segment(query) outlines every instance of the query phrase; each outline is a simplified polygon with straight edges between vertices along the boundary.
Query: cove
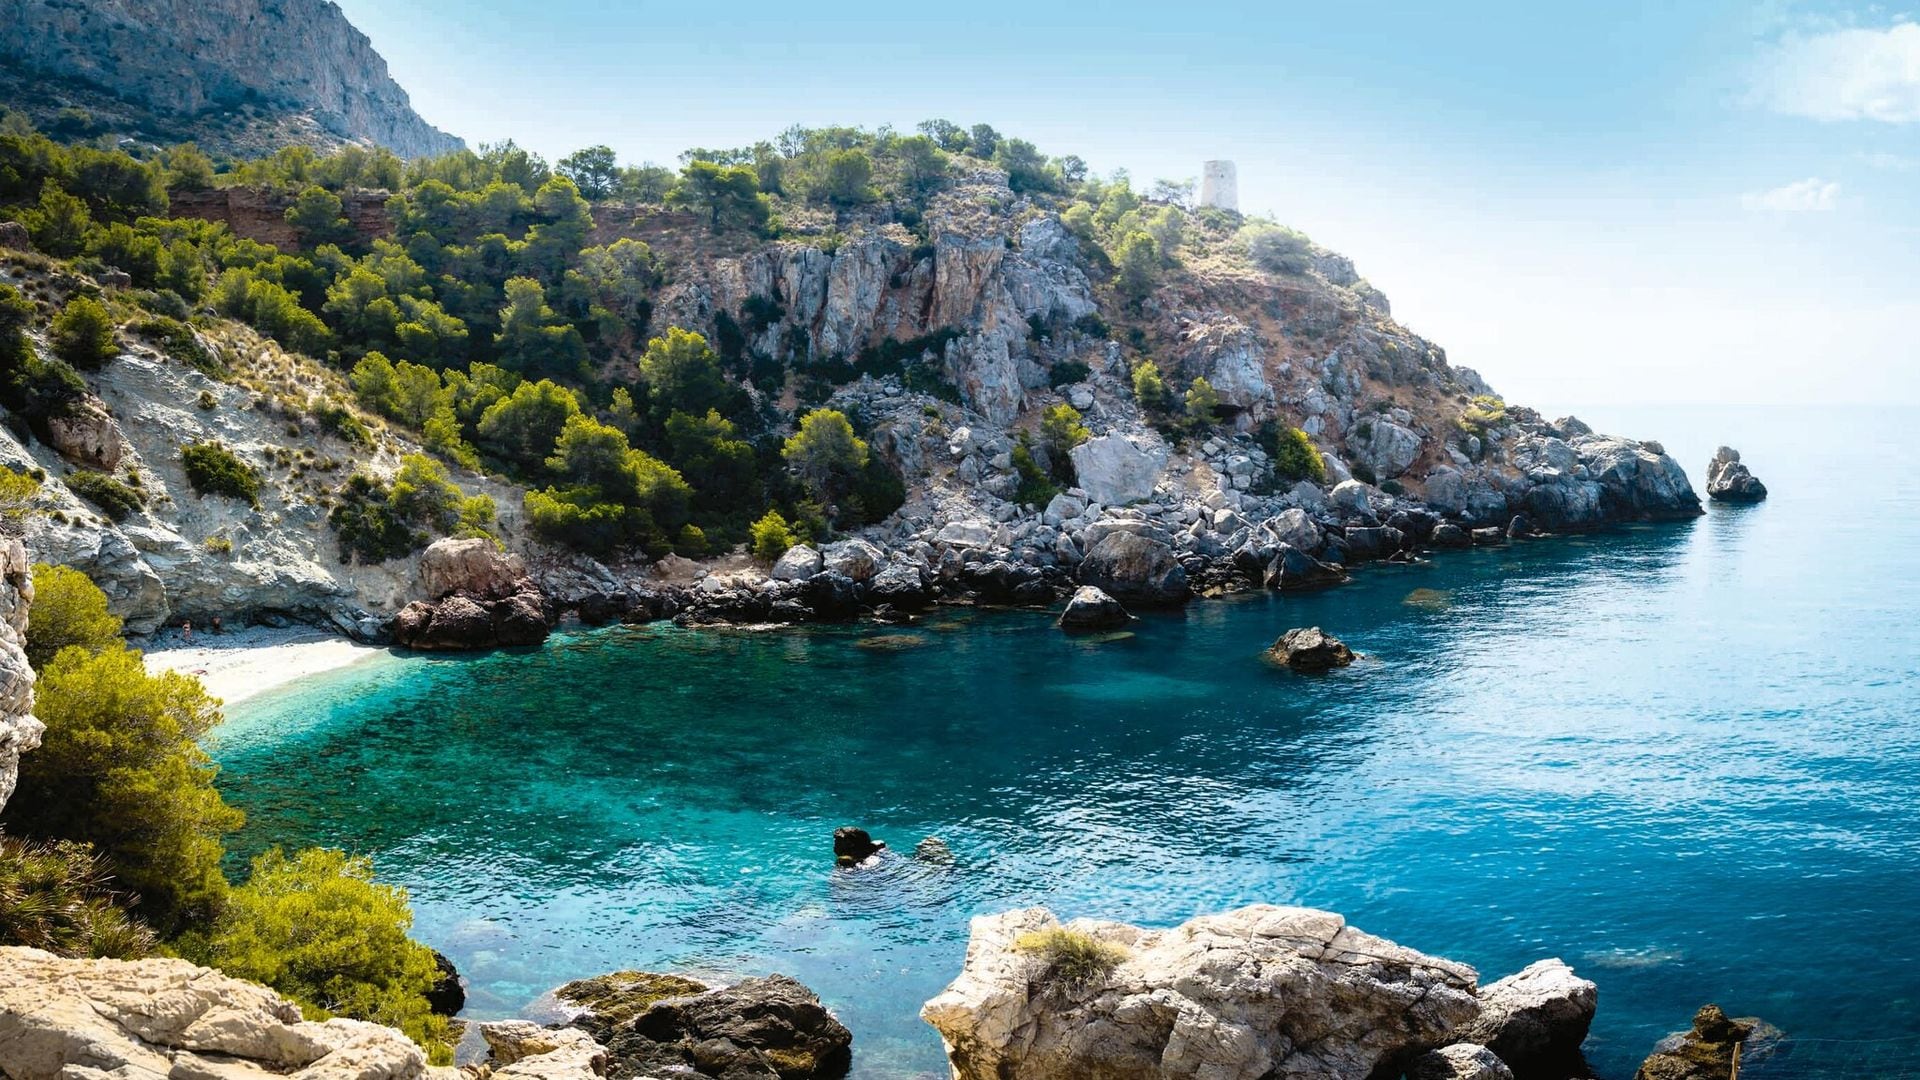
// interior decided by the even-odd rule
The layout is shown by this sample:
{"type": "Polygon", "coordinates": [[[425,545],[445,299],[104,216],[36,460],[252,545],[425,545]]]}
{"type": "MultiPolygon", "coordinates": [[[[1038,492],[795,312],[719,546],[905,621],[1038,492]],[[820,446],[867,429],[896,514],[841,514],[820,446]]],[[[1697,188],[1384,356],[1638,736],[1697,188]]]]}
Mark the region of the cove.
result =
{"type": "MultiPolygon", "coordinates": [[[[1869,497],[1854,462],[1767,455],[1759,424],[1741,446],[1776,492],[1767,505],[1713,510],[1697,521],[1442,556],[1419,567],[1370,567],[1328,593],[1201,602],[1106,641],[1064,637],[1043,614],[936,611],[915,628],[849,627],[746,633],[655,626],[561,635],[541,651],[379,661],[244,703],[211,742],[228,798],[250,815],[241,846],[330,844],[372,855],[382,876],[412,889],[419,937],[450,954],[470,980],[469,1016],[511,1015],[562,980],[630,966],[726,977],[782,970],[817,989],[854,1032],[858,1076],[938,1075],[939,1042],[914,1012],[958,971],[970,914],[1026,904],[1159,925],[1255,901],[1323,906],[1376,934],[1475,965],[1487,981],[1554,954],[1600,984],[1600,1012],[1586,1049],[1603,1077],[1621,1077],[1704,1000],[1765,1017],[1835,1061],[1919,1039],[1920,739],[1912,697],[1920,651],[1914,576],[1920,508],[1909,470],[1869,497]],[[1324,625],[1368,658],[1326,678],[1293,677],[1262,665],[1259,650],[1292,625],[1324,625]],[[834,872],[831,830],[851,823],[889,841],[897,856],[875,871],[834,872]],[[955,851],[951,867],[905,857],[930,834],[955,851]]],[[[1858,429],[1861,453],[1906,428],[1858,429]]]]}

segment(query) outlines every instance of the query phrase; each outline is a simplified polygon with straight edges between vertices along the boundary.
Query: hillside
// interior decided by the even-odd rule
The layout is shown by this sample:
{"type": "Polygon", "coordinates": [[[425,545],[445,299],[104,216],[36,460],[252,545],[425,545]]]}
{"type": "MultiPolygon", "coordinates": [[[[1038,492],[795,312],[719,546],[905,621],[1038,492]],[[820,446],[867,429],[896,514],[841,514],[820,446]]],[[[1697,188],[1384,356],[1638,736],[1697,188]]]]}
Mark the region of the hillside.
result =
{"type": "Polygon", "coordinates": [[[831,129],[786,132],[781,146],[701,152],[677,175],[583,151],[553,168],[512,146],[414,162],[379,218],[355,211],[381,162],[352,152],[314,164],[286,153],[248,167],[248,214],[221,213],[224,224],[160,217],[172,182],[187,209],[207,204],[162,165],[125,162],[117,184],[73,173],[89,222],[76,227],[30,176],[7,194],[20,221],[1,275],[33,301],[21,321],[31,361],[16,369],[0,463],[46,475],[26,536],[34,555],[87,568],[137,631],[183,617],[312,618],[371,639],[423,588],[414,563],[435,535],[488,535],[527,558],[549,614],[778,620],[915,608],[944,598],[1045,604],[1074,583],[1097,583],[1134,604],[1177,602],[1194,593],[1333,583],[1354,563],[1515,536],[1698,513],[1686,476],[1658,444],[1613,438],[1503,402],[1476,376],[1403,327],[1347,260],[1274,223],[1191,206],[1178,184],[1143,193],[991,131],[927,125],[945,138],[831,129]],[[68,368],[55,324],[78,298],[98,296],[117,329],[111,354],[68,368]],[[243,500],[194,481],[181,447],[214,444],[258,481],[243,500]]]}
{"type": "Polygon", "coordinates": [[[10,29],[0,40],[0,98],[44,126],[65,123],[79,136],[110,135],[161,144],[195,140],[213,154],[255,155],[295,142],[327,148],[347,141],[386,147],[407,158],[445,152],[463,144],[420,118],[372,45],[329,0],[221,0],[183,4],[151,0],[118,0],[103,4],[47,0],[0,0],[0,22],[10,29]]]}

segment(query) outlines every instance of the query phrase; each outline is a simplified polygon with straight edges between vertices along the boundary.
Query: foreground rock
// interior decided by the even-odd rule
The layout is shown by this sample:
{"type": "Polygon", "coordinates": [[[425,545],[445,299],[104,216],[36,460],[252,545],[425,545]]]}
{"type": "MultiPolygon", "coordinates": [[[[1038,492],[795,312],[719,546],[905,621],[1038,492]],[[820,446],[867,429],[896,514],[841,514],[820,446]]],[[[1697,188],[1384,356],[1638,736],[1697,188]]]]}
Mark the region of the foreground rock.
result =
{"type": "Polygon", "coordinates": [[[1458,1043],[1419,1055],[1406,1069],[1406,1080],[1514,1080],[1514,1073],[1501,1058],[1486,1047],[1473,1043],[1458,1043]]]}
{"type": "Polygon", "coordinates": [[[25,651],[25,637],[33,594],[31,569],[24,546],[18,538],[0,536],[0,809],[4,807],[17,784],[20,755],[39,747],[45,726],[31,714],[35,677],[25,651]]]}
{"type": "Polygon", "coordinates": [[[575,1020],[608,1048],[609,1074],[615,1078],[696,1074],[731,1079],[763,1078],[785,1080],[829,1080],[844,1074],[850,1063],[851,1034],[806,987],[787,976],[777,975],[743,981],[722,989],[658,999],[626,1019],[613,1023],[605,1012],[586,1022],[575,1020]]]}
{"type": "Polygon", "coordinates": [[[1185,603],[1191,595],[1185,571],[1169,544],[1131,532],[1111,532],[1092,547],[1079,567],[1079,579],[1082,584],[1094,586],[1124,603],[1152,606],[1171,606],[1185,603]]]}
{"type": "Polygon", "coordinates": [[[1689,1031],[1672,1035],[1661,1041],[1635,1074],[1635,1080],[1730,1080],[1736,1051],[1740,1051],[1743,1062],[1754,1060],[1781,1037],[1779,1030],[1757,1018],[1729,1019],[1718,1005],[1708,1004],[1699,1010],[1689,1031]]]}
{"type": "Polygon", "coordinates": [[[1085,632],[1111,630],[1126,626],[1132,618],[1121,603],[1096,586],[1085,585],[1078,588],[1060,617],[1058,624],[1062,629],[1072,632],[1085,632]]]}
{"type": "Polygon", "coordinates": [[[1311,909],[1258,905],[1221,915],[1195,918],[1171,930],[1152,931],[1114,922],[1075,920],[1066,927],[1117,950],[1114,965],[1070,980],[1021,943],[1022,936],[1061,927],[1043,907],[975,917],[963,972],[944,992],[924,1005],[921,1015],[942,1034],[956,1080],[1065,1080],[1082,1077],[1204,1077],[1208,1080],[1257,1080],[1271,1075],[1362,1080],[1383,1066],[1398,1067],[1425,1051],[1449,1044],[1479,1012],[1473,969],[1352,929],[1339,915],[1311,909]]]}
{"type": "Polygon", "coordinates": [[[1707,468],[1707,493],[1710,499],[1729,502],[1748,503],[1764,500],[1768,494],[1766,486],[1742,464],[1739,451],[1723,445],[1717,449],[1707,468]]]}
{"type": "Polygon", "coordinates": [[[1582,1066],[1580,1047],[1590,1028],[1597,1006],[1597,984],[1577,976],[1561,959],[1540,960],[1515,974],[1480,988],[1481,1014],[1465,1029],[1465,1039],[1489,1048],[1519,1076],[1565,1076],[1582,1066]]]}
{"type": "Polygon", "coordinates": [[[448,539],[434,542],[421,557],[420,578],[428,599],[411,603],[395,616],[390,632],[396,645],[423,650],[458,650],[540,644],[549,634],[544,597],[528,576],[521,557],[500,551],[489,539],[448,539]]]}
{"type": "Polygon", "coordinates": [[[1317,627],[1288,629],[1265,653],[1269,660],[1298,672],[1318,673],[1351,664],[1356,656],[1347,645],[1317,627]]]}
{"type": "Polygon", "coordinates": [[[77,1080],[110,1074],[117,1080],[159,1080],[163,1078],[221,1078],[275,1075],[312,1080],[412,1080],[429,1072],[422,1050],[398,1031],[362,1021],[335,1019],[320,1023],[303,1021],[298,1007],[269,990],[175,958],[128,961],[63,959],[32,948],[0,948],[0,1074],[18,1080],[77,1080]]]}
{"type": "Polygon", "coordinates": [[[555,990],[554,995],[559,1002],[577,1011],[569,1022],[603,1042],[657,1002],[668,998],[688,996],[706,992],[710,988],[702,983],[676,975],[634,971],[623,971],[567,983],[555,990]]]}
{"type": "Polygon", "coordinates": [[[578,1028],[546,1028],[526,1020],[508,1020],[480,1024],[481,1035],[489,1047],[490,1077],[518,1080],[587,1080],[605,1075],[610,1061],[606,1049],[587,1032],[578,1028]]]}
{"type": "Polygon", "coordinates": [[[885,841],[875,841],[866,830],[852,827],[836,828],[833,838],[833,845],[837,865],[845,867],[857,865],[878,854],[886,848],[885,841]]]}

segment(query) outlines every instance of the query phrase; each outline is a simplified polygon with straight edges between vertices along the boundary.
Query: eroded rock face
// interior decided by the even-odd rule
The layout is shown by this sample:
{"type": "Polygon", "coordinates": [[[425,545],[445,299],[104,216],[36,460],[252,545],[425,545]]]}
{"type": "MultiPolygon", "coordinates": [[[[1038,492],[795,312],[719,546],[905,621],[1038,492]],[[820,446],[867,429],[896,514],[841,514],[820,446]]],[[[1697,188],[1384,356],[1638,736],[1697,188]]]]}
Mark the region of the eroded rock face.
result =
{"type": "Polygon", "coordinates": [[[1185,602],[1191,595],[1185,572],[1169,544],[1131,532],[1110,532],[1092,546],[1077,569],[1081,584],[1094,586],[1124,603],[1151,605],[1176,605],[1185,602]]]}
{"type": "Polygon", "coordinates": [[[1097,587],[1085,584],[1078,588],[1060,616],[1059,625],[1063,630],[1085,632],[1116,629],[1126,626],[1132,618],[1121,603],[1097,587]]]}
{"type": "Polygon", "coordinates": [[[1320,673],[1351,664],[1356,655],[1342,642],[1317,627],[1289,629],[1267,651],[1266,656],[1272,662],[1300,672],[1320,673]]]}
{"type": "Polygon", "coordinates": [[[126,1080],[157,1080],[168,1077],[228,1077],[275,1074],[308,1080],[413,1080],[429,1073],[422,1050],[398,1031],[362,1021],[335,1019],[320,1023],[302,1021],[298,1007],[268,989],[175,959],[128,961],[63,959],[35,949],[0,947],[0,1074],[19,1080],[60,1080],[68,1069],[93,1069],[126,1080]]]}
{"type": "Polygon", "coordinates": [[[25,637],[33,594],[30,562],[20,538],[0,536],[0,809],[4,807],[17,784],[20,755],[39,747],[44,725],[31,714],[35,677],[25,653],[25,637]]]}
{"type": "Polygon", "coordinates": [[[1718,448],[1707,469],[1707,493],[1710,499],[1732,502],[1757,502],[1765,499],[1768,493],[1765,485],[1742,464],[1739,451],[1723,446],[1718,448]]]}
{"type": "Polygon", "coordinates": [[[956,1080],[1065,1080],[1093,1075],[1117,1080],[1190,1077],[1229,1080],[1284,1076],[1363,1080],[1379,1067],[1455,1041],[1452,1035],[1478,1013],[1474,970],[1353,929],[1339,915],[1311,909],[1257,905],[1225,914],[1195,918],[1171,930],[1153,931],[1113,922],[1076,920],[1066,926],[1123,950],[1124,958],[1113,968],[1075,984],[1048,978],[1046,960],[1016,946],[1022,935],[1062,925],[1043,907],[975,917],[963,972],[943,993],[926,1003],[920,1014],[942,1034],[956,1080]]]}
{"type": "Polygon", "coordinates": [[[125,439],[116,423],[97,399],[89,398],[84,400],[67,415],[47,418],[46,425],[49,444],[70,460],[93,468],[110,471],[118,466],[126,452],[125,439]]]}
{"type": "Polygon", "coordinates": [[[1568,1068],[1580,1066],[1580,1049],[1597,1010],[1597,985],[1579,976],[1564,962],[1555,958],[1538,961],[1519,972],[1481,988],[1481,1015],[1465,1029],[1464,1039],[1487,1046],[1520,1077],[1565,1075],[1568,1068]]]}

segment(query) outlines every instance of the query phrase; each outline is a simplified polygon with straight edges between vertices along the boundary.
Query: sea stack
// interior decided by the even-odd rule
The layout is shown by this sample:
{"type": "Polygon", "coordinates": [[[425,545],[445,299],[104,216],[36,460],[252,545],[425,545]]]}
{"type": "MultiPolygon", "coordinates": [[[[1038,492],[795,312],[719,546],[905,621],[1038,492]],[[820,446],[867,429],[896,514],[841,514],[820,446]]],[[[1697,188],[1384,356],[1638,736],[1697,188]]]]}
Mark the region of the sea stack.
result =
{"type": "Polygon", "coordinates": [[[1739,452],[1733,448],[1720,446],[1707,467],[1707,493],[1710,499],[1738,503],[1752,503],[1764,500],[1768,493],[1766,486],[1742,464],[1739,452]]]}

